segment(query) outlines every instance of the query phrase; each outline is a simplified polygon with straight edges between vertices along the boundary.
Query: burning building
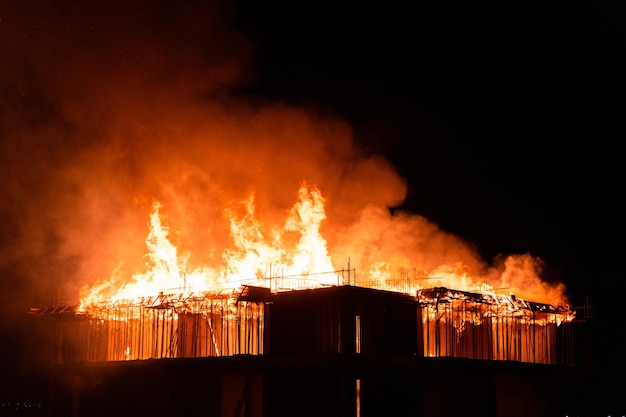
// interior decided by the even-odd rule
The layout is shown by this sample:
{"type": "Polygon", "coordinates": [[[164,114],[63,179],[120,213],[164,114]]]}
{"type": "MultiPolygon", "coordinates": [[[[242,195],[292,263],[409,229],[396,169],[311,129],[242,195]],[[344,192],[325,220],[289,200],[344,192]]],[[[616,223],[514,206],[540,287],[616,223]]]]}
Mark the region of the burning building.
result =
{"type": "MultiPolygon", "coordinates": [[[[275,352],[344,353],[398,353],[430,357],[455,357],[551,364],[567,363],[568,347],[560,332],[575,317],[568,305],[532,301],[500,293],[484,282],[477,286],[471,282],[466,273],[439,268],[430,274],[418,273],[416,268],[398,268],[393,276],[382,262],[358,275],[355,268],[325,269],[332,266],[326,243],[320,232],[320,224],[324,217],[324,200],[317,189],[304,184],[299,190],[299,200],[292,210],[286,228],[299,234],[292,250],[282,246],[285,237],[275,236],[272,242],[264,242],[252,215],[254,209],[248,204],[248,216],[241,220],[231,219],[232,234],[238,248],[229,250],[223,255],[229,264],[223,269],[202,268],[189,271],[184,268],[176,249],[168,238],[168,229],[161,223],[160,204],[154,204],[148,238],[147,270],[123,282],[107,281],[84,289],[80,306],[33,309],[32,314],[41,317],[41,324],[49,329],[42,362],[110,361],[271,354],[275,352]],[[263,270],[257,263],[262,259],[269,259],[270,268],[263,270]],[[276,334],[293,335],[289,341],[277,339],[276,334]],[[397,343],[398,352],[383,347],[382,339],[391,347],[397,343]],[[395,329],[392,323],[405,323],[408,327],[395,329]],[[432,282],[453,285],[429,287],[432,282]],[[241,280],[243,273],[254,278],[241,280]]],[[[525,277],[519,268],[516,273],[525,277]]]]}
{"type": "MultiPolygon", "coordinates": [[[[111,1],[96,7],[76,1],[61,8],[27,7],[16,1],[4,9],[2,21],[3,95],[7,98],[2,120],[6,242],[3,257],[8,280],[32,299],[29,364],[40,366],[51,415],[182,415],[200,411],[209,415],[420,415],[463,405],[491,416],[518,392],[520,378],[530,387],[514,406],[543,402],[557,384],[545,375],[557,365],[570,365],[572,316],[562,286],[541,281],[541,261],[530,254],[499,255],[491,265],[473,247],[419,215],[400,210],[410,192],[408,183],[384,156],[383,137],[372,141],[322,107],[272,102],[248,96],[253,46],[221,18],[223,11],[211,2],[154,10],[148,6],[111,1]],[[49,303],[50,293],[70,295],[68,303],[49,303]],[[144,243],[146,216],[150,230],[144,243]],[[509,376],[511,367],[522,377],[509,376]],[[460,400],[451,403],[442,393],[460,400]]],[[[441,153],[419,143],[409,162],[438,161],[416,181],[431,182],[439,169],[455,165],[444,146],[441,153]]],[[[477,201],[431,184],[437,193],[463,210],[477,201]]],[[[532,186],[518,192],[533,200],[532,186]]]]}
{"type": "Polygon", "coordinates": [[[420,290],[413,295],[367,288],[356,285],[338,285],[313,289],[276,291],[261,287],[244,286],[237,291],[217,293],[160,294],[131,301],[107,302],[80,312],[75,305],[31,310],[31,314],[39,317],[42,352],[41,363],[54,363],[232,356],[237,355],[290,354],[330,354],[353,353],[394,354],[512,361],[547,364],[571,364],[572,358],[569,324],[575,314],[566,306],[554,306],[491,293],[479,294],[439,287],[420,290]]]}
{"type": "MultiPolygon", "coordinates": [[[[129,302],[104,303],[85,312],[71,306],[31,310],[40,355],[38,359],[55,376],[50,395],[52,415],[90,415],[98,409],[121,416],[148,410],[174,415],[182,411],[204,410],[209,415],[288,416],[304,402],[310,404],[300,415],[379,415],[390,410],[427,415],[456,410],[452,405],[441,406],[440,394],[433,395],[428,381],[444,373],[478,379],[483,386],[474,389],[468,409],[498,415],[521,399],[497,385],[500,379],[508,380],[511,387],[517,387],[519,374],[522,379],[541,378],[534,385],[549,393],[555,370],[572,365],[571,309],[509,297],[465,292],[441,287],[420,290],[414,294],[361,287],[356,283],[305,289],[276,291],[266,287],[244,286],[234,293],[162,294],[129,302]],[[214,403],[204,405],[200,387],[179,386],[181,379],[201,378],[206,389],[214,391],[214,403]],[[125,391],[137,392],[137,385],[148,386],[131,398],[125,398],[125,391]],[[168,394],[157,401],[149,396],[162,390],[168,394]],[[381,395],[390,397],[391,404],[378,402],[381,395]],[[317,396],[328,401],[310,403],[317,396]]],[[[354,275],[354,271],[333,272],[339,278],[354,275]]],[[[460,388],[449,381],[448,391],[455,392],[460,388]]]]}
{"type": "MultiPolygon", "coordinates": [[[[238,250],[227,251],[223,258],[231,263],[225,269],[186,270],[160,219],[158,204],[153,207],[148,238],[147,271],[120,283],[115,279],[86,288],[78,305],[31,309],[34,348],[31,359],[61,382],[49,387],[51,415],[91,415],[99,408],[107,414],[128,415],[151,411],[169,415],[201,409],[209,415],[287,416],[304,401],[310,404],[300,415],[379,415],[390,410],[418,415],[435,415],[442,410],[456,411],[454,403],[441,408],[441,396],[432,392],[428,378],[443,373],[458,374],[459,381],[479,374],[483,388],[473,391],[471,410],[497,415],[522,401],[512,389],[500,387],[503,378],[511,388],[518,383],[509,370],[528,379],[542,378],[542,394],[531,392],[545,403],[554,392],[545,386],[555,381],[554,369],[574,366],[572,325],[575,314],[568,304],[529,300],[494,289],[484,280],[476,286],[462,268],[438,268],[429,275],[414,268],[395,268],[395,274],[384,274],[391,269],[380,263],[362,273],[351,266],[318,272],[332,264],[318,226],[324,217],[323,200],[317,189],[303,186],[287,225],[299,235],[293,252],[272,245],[285,240],[279,236],[268,244],[261,237],[252,218],[230,222],[238,250]],[[143,384],[152,387],[131,398],[139,405],[130,407],[127,392],[143,384]],[[214,393],[210,407],[195,396],[205,389],[214,393]],[[182,379],[204,378],[203,387],[176,383],[182,379]],[[260,273],[259,259],[270,259],[270,266],[260,273]],[[157,401],[150,397],[157,390],[169,393],[157,401]],[[318,396],[329,401],[311,403],[318,396]],[[245,270],[252,279],[241,279],[245,270]]],[[[524,264],[527,258],[513,260],[524,264]]]]}

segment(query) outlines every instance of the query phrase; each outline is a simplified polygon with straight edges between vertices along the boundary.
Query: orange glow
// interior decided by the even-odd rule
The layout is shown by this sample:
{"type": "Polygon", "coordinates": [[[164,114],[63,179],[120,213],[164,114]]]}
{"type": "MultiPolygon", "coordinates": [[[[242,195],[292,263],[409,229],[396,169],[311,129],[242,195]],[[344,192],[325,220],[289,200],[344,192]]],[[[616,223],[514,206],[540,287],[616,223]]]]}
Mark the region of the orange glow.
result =
{"type": "Polygon", "coordinates": [[[225,264],[220,268],[200,267],[188,271],[185,257],[181,257],[169,239],[169,229],[162,224],[160,213],[161,203],[154,203],[150,219],[150,229],[146,242],[147,249],[145,271],[135,274],[125,283],[114,273],[111,279],[89,288],[83,288],[81,295],[81,308],[107,301],[134,300],[144,297],[153,297],[163,293],[180,293],[187,294],[236,288],[244,284],[261,286],[270,285],[273,278],[281,289],[307,288],[338,283],[331,263],[325,240],[320,233],[320,224],[325,219],[324,199],[316,188],[303,183],[298,193],[298,200],[289,213],[283,229],[274,231],[271,236],[264,236],[256,218],[253,195],[242,203],[245,208],[245,215],[239,218],[227,210],[232,246],[227,248],[222,255],[225,264]],[[290,246],[283,242],[291,237],[290,246]],[[123,283],[115,287],[116,282],[123,283]]]}
{"type": "Polygon", "coordinates": [[[230,241],[221,254],[222,265],[187,267],[188,255],[181,256],[172,241],[169,227],[163,224],[162,211],[166,209],[157,202],[153,204],[146,244],[145,269],[125,279],[117,269],[109,279],[81,291],[81,310],[105,302],[125,301],[129,302],[162,294],[182,294],[187,296],[205,292],[234,291],[242,285],[251,285],[267,287],[274,291],[349,284],[414,294],[422,288],[444,287],[479,293],[490,293],[497,296],[512,295],[529,300],[556,305],[567,304],[562,285],[551,285],[540,280],[541,262],[529,255],[511,255],[482,274],[475,265],[470,251],[454,237],[443,233],[419,217],[406,219],[405,230],[394,230],[396,219],[390,219],[378,210],[365,210],[360,220],[334,240],[344,252],[351,244],[354,252],[359,263],[350,265],[349,253],[345,260],[349,270],[354,266],[357,276],[348,277],[333,264],[328,243],[322,234],[326,214],[324,198],[318,188],[303,182],[298,190],[295,205],[287,212],[283,227],[268,231],[257,218],[254,195],[224,210],[230,232],[230,241]],[[424,252],[419,251],[419,239],[423,239],[424,230],[438,238],[427,240],[432,245],[424,252]],[[385,242],[393,240],[395,231],[399,241],[405,240],[410,246],[388,248],[385,242]],[[438,245],[446,249],[443,255],[432,248],[438,245]]]}

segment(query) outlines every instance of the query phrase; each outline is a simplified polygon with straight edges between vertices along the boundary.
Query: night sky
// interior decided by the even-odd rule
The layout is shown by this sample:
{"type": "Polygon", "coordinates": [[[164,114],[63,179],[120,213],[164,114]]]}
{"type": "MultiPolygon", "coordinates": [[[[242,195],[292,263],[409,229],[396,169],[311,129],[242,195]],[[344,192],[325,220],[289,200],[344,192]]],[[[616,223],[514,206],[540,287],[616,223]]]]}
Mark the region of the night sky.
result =
{"type": "Polygon", "coordinates": [[[355,127],[359,139],[388,156],[409,181],[409,194],[403,206],[423,215],[475,244],[487,259],[502,253],[532,252],[543,258],[577,295],[598,294],[620,286],[621,178],[620,139],[624,132],[622,117],[624,61],[624,32],[619,27],[619,11],[598,4],[546,5],[533,2],[515,5],[397,5],[383,8],[341,3],[337,5],[299,5],[245,6],[245,26],[258,43],[259,78],[250,91],[273,97],[330,109],[345,116],[355,127]]]}
{"type": "Polygon", "coordinates": [[[545,278],[565,282],[574,305],[583,305],[588,295],[594,301],[598,363],[611,367],[625,364],[621,356],[626,322],[622,299],[626,287],[622,265],[624,246],[623,160],[620,143],[626,133],[623,122],[626,36],[623,7],[603,2],[547,3],[543,2],[381,5],[364,6],[360,3],[317,3],[305,5],[282,2],[270,5],[245,4],[242,24],[257,43],[258,80],[249,88],[251,92],[340,113],[354,126],[360,141],[385,154],[408,180],[410,192],[401,207],[419,213],[475,245],[487,260],[504,253],[531,253],[545,260],[545,278]]]}
{"type": "MultiPolygon", "coordinates": [[[[625,313],[623,307],[623,158],[622,154],[626,33],[623,8],[601,2],[509,2],[364,5],[360,2],[244,2],[218,5],[169,2],[138,2],[132,7],[114,1],[103,8],[95,2],[72,2],[49,10],[50,2],[36,1],[29,6],[10,1],[0,7],[0,133],[4,182],[0,241],[3,303],[9,315],[18,316],[9,305],[14,292],[22,299],[32,282],[19,280],[25,263],[43,265],[48,261],[33,255],[8,256],[23,239],[19,235],[35,223],[18,227],[20,215],[34,208],[24,193],[32,194],[41,209],[42,195],[62,195],[72,189],[60,187],[51,191],[44,178],[58,166],[99,143],[97,128],[80,129],[81,135],[90,137],[86,146],[76,133],[77,120],[112,122],[118,119],[90,109],[101,97],[103,109],[110,103],[111,90],[133,87],[151,89],[160,83],[218,98],[225,96],[249,103],[280,103],[346,121],[365,153],[384,155],[407,181],[408,197],[391,210],[406,210],[420,215],[475,246],[483,258],[490,260],[502,254],[529,253],[545,261],[545,280],[564,282],[574,306],[592,295],[596,308],[598,350],[602,366],[618,359],[624,340],[625,313]],[[39,146],[29,135],[43,136],[42,131],[56,132],[39,146]],[[177,84],[178,74],[198,80],[196,86],[177,84]],[[127,69],[141,63],[145,64],[146,82],[139,71],[127,69]],[[87,63],[94,63],[91,74],[83,71],[87,63]],[[61,139],[57,132],[67,132],[67,139],[61,139]]],[[[126,111],[163,104],[150,92],[124,103],[126,111]]],[[[55,248],[57,236],[52,235],[42,245],[55,248]]],[[[3,335],[15,329],[5,323],[3,335]]]]}

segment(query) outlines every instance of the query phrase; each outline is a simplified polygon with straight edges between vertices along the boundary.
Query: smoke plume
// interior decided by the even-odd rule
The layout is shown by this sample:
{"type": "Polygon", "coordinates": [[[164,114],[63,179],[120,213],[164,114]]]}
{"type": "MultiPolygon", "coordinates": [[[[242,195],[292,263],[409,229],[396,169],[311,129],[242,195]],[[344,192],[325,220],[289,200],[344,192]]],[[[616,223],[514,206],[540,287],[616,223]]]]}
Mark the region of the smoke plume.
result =
{"type": "Polygon", "coordinates": [[[385,262],[431,274],[451,267],[454,273],[495,281],[512,279],[524,262],[490,267],[469,244],[418,215],[388,211],[403,202],[408,187],[386,158],[366,151],[345,121],[313,110],[240,94],[242,88],[254,81],[254,44],[234,27],[236,10],[218,2],[115,2],[73,1],[52,5],[45,1],[5,2],[0,9],[0,133],[1,207],[2,219],[0,263],[3,293],[19,306],[77,301],[79,288],[107,279],[115,271],[142,268],[148,219],[155,201],[162,205],[163,220],[170,228],[169,238],[188,258],[190,266],[219,264],[223,253],[231,244],[225,210],[241,210],[237,203],[254,196],[256,217],[266,230],[283,226],[303,181],[316,186],[325,197],[326,220],[322,227],[334,265],[342,266],[349,261],[358,270],[385,262]]]}

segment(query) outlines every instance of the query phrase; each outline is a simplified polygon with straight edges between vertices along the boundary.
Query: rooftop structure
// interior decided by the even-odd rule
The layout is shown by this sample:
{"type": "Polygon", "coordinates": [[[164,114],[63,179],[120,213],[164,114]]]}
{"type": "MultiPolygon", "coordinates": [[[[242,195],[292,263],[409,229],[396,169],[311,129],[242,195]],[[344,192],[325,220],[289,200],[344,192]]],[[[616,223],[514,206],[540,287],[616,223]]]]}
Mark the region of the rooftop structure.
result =
{"type": "Polygon", "coordinates": [[[243,286],[233,292],[218,292],[163,294],[131,300],[104,303],[79,312],[76,306],[31,309],[30,313],[35,316],[41,362],[50,364],[89,361],[112,361],[175,358],[214,357],[240,355],[372,353],[514,361],[549,364],[572,364],[572,350],[569,323],[575,315],[569,308],[549,305],[491,293],[474,293],[439,287],[421,290],[410,294],[344,285],[302,290],[276,291],[261,287],[243,286]]]}

